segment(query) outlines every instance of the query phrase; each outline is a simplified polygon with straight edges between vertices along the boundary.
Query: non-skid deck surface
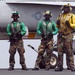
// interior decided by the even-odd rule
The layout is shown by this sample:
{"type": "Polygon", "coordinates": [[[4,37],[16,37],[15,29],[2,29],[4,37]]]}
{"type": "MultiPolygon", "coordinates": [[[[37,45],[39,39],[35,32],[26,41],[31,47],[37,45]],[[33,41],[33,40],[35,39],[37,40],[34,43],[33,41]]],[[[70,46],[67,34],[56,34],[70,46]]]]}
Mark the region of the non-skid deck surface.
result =
{"type": "Polygon", "coordinates": [[[54,69],[51,69],[47,71],[43,69],[36,71],[32,71],[34,70],[30,69],[27,71],[22,70],[20,69],[16,69],[12,71],[8,71],[8,69],[0,69],[0,75],[75,75],[75,72],[71,72],[70,70],[66,70],[66,69],[61,72],[55,72],[54,69]]]}

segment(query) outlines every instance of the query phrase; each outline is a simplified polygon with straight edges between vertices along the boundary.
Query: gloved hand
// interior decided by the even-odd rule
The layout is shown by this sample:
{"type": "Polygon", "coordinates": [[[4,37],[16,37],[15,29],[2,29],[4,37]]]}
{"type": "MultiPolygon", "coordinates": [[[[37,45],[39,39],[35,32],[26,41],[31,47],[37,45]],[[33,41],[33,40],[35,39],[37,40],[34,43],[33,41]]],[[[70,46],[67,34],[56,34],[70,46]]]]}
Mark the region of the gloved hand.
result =
{"type": "Polygon", "coordinates": [[[52,33],[51,31],[48,35],[49,37],[54,35],[52,33]]]}
{"type": "Polygon", "coordinates": [[[60,20],[57,20],[56,23],[59,27],[60,24],[60,20]]]}
{"type": "Polygon", "coordinates": [[[18,40],[22,39],[22,35],[20,31],[19,33],[16,33],[16,36],[18,40]]]}
{"type": "Polygon", "coordinates": [[[17,40],[16,36],[14,32],[12,32],[9,38],[9,41],[13,41],[17,40]]]}
{"type": "Polygon", "coordinates": [[[44,38],[45,36],[45,34],[43,33],[41,33],[41,37],[44,38]]]}
{"type": "Polygon", "coordinates": [[[16,35],[17,37],[21,37],[22,36],[20,32],[18,33],[16,33],[16,35]]]}
{"type": "Polygon", "coordinates": [[[69,21],[66,21],[65,23],[69,28],[70,26],[70,25],[69,21]]]}
{"type": "Polygon", "coordinates": [[[53,36],[52,32],[50,32],[47,37],[47,39],[52,39],[53,37],[53,36]]]}
{"type": "Polygon", "coordinates": [[[11,36],[14,36],[14,32],[13,33],[12,31],[11,36]]]}

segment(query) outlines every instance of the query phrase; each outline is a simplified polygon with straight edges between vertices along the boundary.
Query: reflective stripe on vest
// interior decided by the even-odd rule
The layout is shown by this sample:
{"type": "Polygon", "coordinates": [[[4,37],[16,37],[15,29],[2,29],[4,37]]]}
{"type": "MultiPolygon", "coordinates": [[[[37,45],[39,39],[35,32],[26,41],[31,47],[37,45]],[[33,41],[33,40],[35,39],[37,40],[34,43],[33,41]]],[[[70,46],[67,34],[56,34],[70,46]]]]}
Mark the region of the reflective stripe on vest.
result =
{"type": "Polygon", "coordinates": [[[20,21],[19,23],[18,21],[16,26],[15,28],[13,23],[11,23],[11,32],[16,32],[16,33],[20,31],[21,29],[20,21]]]}
{"type": "Polygon", "coordinates": [[[63,14],[60,15],[58,19],[60,20],[60,25],[59,32],[66,34],[65,35],[72,32],[72,28],[67,26],[66,24],[65,26],[65,22],[68,21],[69,21],[69,20],[72,16],[72,14],[70,13],[66,15],[66,17],[63,16],[63,14]]]}
{"type": "Polygon", "coordinates": [[[43,20],[42,25],[43,25],[42,28],[43,31],[46,36],[50,33],[50,30],[52,33],[52,22],[49,22],[47,25],[43,20]]]}

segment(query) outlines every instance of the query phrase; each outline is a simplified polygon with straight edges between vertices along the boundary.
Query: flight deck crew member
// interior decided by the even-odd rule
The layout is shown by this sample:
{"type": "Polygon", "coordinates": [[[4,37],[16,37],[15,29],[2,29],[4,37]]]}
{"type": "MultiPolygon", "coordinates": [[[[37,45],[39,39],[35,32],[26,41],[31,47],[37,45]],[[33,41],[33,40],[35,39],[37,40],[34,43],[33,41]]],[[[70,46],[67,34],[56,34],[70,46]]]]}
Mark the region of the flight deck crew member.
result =
{"type": "Polygon", "coordinates": [[[74,56],[72,48],[73,36],[73,28],[75,28],[75,16],[72,12],[71,14],[72,8],[70,4],[66,4],[64,5],[63,5],[61,9],[62,11],[62,13],[58,16],[57,20],[58,34],[59,32],[58,37],[57,43],[58,57],[58,64],[55,70],[56,71],[62,71],[63,69],[63,55],[64,51],[66,55],[66,60],[67,68],[68,70],[75,71],[74,64],[74,59],[73,54],[74,56]]]}
{"type": "Polygon", "coordinates": [[[38,24],[37,28],[37,32],[41,37],[42,38],[41,41],[40,45],[38,49],[38,55],[36,60],[34,69],[32,70],[39,70],[40,69],[39,64],[41,62],[43,55],[45,51],[46,50],[46,54],[47,54],[45,62],[45,69],[48,70],[50,69],[50,60],[53,49],[53,35],[57,34],[58,30],[58,27],[57,29],[56,25],[54,21],[51,21],[51,17],[52,17],[51,11],[48,10],[44,12],[44,18],[46,19],[41,20],[38,24]],[[47,51],[46,49],[47,48],[47,51]]]}
{"type": "Polygon", "coordinates": [[[26,68],[24,53],[25,51],[23,43],[22,36],[24,36],[26,33],[26,27],[24,23],[19,21],[18,19],[20,18],[19,14],[16,10],[14,13],[12,13],[11,19],[12,17],[13,21],[7,25],[7,33],[10,39],[9,38],[10,44],[9,52],[10,54],[9,61],[10,65],[9,63],[10,66],[8,70],[14,70],[15,59],[14,59],[16,51],[18,51],[20,58],[20,63],[22,67],[22,70],[27,70],[27,66],[26,68]]]}

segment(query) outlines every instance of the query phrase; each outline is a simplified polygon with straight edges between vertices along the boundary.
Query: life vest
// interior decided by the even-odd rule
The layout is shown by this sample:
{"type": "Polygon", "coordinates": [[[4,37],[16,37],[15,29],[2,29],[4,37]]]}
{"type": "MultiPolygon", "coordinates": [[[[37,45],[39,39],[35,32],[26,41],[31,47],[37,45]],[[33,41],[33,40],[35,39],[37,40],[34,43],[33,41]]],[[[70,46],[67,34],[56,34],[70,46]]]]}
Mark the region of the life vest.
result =
{"type": "Polygon", "coordinates": [[[15,27],[13,22],[11,22],[10,27],[11,34],[12,32],[16,33],[21,31],[21,27],[20,22],[18,22],[16,23],[16,27],[15,27]]]}
{"type": "Polygon", "coordinates": [[[42,26],[41,30],[45,35],[46,36],[51,32],[53,31],[52,22],[52,21],[47,24],[46,23],[45,21],[42,21],[42,26]]]}
{"type": "Polygon", "coordinates": [[[72,23],[72,13],[68,13],[64,18],[64,15],[62,14],[60,14],[58,18],[60,21],[60,23],[59,32],[65,34],[65,35],[70,33],[74,30],[72,28],[67,26],[65,23],[65,22],[70,20],[70,18],[72,23]]]}

